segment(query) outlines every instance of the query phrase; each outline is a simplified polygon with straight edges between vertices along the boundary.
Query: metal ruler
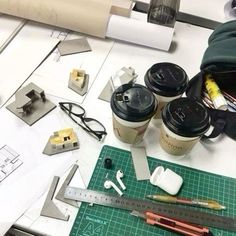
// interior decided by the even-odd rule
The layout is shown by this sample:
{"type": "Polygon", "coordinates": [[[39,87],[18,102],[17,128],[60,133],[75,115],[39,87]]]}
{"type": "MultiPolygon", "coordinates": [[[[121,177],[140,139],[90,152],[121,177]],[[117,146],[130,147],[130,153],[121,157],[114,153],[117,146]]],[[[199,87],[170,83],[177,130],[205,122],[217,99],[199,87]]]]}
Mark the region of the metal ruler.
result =
{"type": "Polygon", "coordinates": [[[73,200],[101,205],[116,208],[128,210],[146,211],[150,211],[161,215],[196,224],[218,228],[230,231],[236,231],[236,218],[232,218],[208,213],[178,206],[169,205],[164,203],[155,203],[150,201],[125,197],[119,197],[115,195],[103,192],[85,189],[81,189],[72,187],[67,187],[64,197],[73,200]]]}

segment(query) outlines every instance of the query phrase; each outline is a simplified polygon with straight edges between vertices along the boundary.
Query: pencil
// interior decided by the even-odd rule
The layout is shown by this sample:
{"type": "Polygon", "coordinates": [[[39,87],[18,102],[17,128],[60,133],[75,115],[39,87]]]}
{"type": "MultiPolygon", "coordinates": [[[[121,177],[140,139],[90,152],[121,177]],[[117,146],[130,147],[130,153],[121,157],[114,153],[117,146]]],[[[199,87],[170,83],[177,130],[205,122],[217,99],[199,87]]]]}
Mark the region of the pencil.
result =
{"type": "Polygon", "coordinates": [[[183,204],[187,205],[196,206],[207,208],[215,210],[222,210],[226,209],[226,207],[219,204],[217,201],[213,200],[194,199],[180,198],[175,197],[171,196],[155,195],[154,195],[148,195],[145,197],[156,201],[158,201],[170,203],[183,204]]]}

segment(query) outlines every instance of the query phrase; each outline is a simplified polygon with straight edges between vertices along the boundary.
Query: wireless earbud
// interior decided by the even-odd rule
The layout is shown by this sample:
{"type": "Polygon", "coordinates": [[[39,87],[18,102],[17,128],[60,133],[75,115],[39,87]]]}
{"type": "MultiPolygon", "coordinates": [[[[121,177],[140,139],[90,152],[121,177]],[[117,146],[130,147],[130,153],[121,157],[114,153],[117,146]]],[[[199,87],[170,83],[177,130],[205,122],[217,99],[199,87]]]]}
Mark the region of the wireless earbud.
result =
{"type": "Polygon", "coordinates": [[[122,191],[111,181],[110,180],[106,180],[104,183],[104,187],[107,189],[111,189],[109,188],[113,187],[117,193],[121,196],[123,195],[122,191]]]}
{"type": "Polygon", "coordinates": [[[124,176],[124,172],[123,174],[122,170],[118,170],[116,174],[116,178],[122,189],[125,190],[126,188],[126,187],[122,181],[121,178],[125,177],[124,176]]]}

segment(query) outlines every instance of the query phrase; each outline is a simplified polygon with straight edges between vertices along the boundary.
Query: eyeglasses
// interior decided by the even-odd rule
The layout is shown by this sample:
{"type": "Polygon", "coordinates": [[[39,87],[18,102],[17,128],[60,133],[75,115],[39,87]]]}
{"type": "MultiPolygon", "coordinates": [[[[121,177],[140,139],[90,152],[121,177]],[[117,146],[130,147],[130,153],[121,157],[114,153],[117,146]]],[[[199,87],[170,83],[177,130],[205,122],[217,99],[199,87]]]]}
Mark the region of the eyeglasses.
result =
{"type": "Polygon", "coordinates": [[[103,124],[97,120],[93,118],[91,118],[85,117],[85,109],[81,106],[75,103],[69,102],[59,102],[59,105],[60,107],[70,118],[72,120],[78,125],[85,131],[89,134],[96,138],[100,141],[107,133],[105,128],[103,124]],[[80,120],[80,122],[77,121],[77,118],[81,119],[80,120]]]}

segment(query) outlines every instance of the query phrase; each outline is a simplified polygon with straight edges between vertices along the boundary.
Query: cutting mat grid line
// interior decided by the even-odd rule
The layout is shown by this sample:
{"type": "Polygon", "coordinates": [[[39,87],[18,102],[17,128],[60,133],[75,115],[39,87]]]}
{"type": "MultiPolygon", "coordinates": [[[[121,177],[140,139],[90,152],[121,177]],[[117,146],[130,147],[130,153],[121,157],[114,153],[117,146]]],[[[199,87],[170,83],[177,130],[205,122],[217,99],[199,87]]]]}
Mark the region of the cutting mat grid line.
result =
{"type": "MultiPolygon", "coordinates": [[[[140,236],[145,235],[154,236],[168,236],[177,234],[155,227],[146,224],[144,220],[131,216],[128,211],[95,205],[91,206],[86,203],[82,203],[71,231],[70,236],[116,236],[120,235],[129,236],[140,236]]],[[[148,157],[149,168],[152,173],[157,166],[161,165],[165,168],[169,168],[182,176],[184,180],[184,183],[178,195],[178,196],[194,198],[214,199],[218,200],[221,204],[226,206],[228,210],[222,211],[215,211],[207,209],[197,209],[206,212],[214,213],[219,215],[232,216],[236,216],[236,179],[231,178],[209,173],[202,171],[182,166],[154,158],[148,157]]],[[[113,189],[105,190],[103,186],[106,177],[116,183],[116,172],[119,168],[124,172],[125,176],[123,180],[127,188],[123,196],[145,199],[145,195],[152,194],[166,194],[165,192],[149,183],[149,181],[137,181],[134,170],[130,152],[109,146],[104,146],[101,152],[91,179],[88,188],[91,189],[105,192],[116,193],[113,189]],[[104,169],[104,158],[111,157],[114,165],[111,170],[104,169]]],[[[219,236],[234,236],[236,233],[210,228],[214,235],[219,236]]]]}

